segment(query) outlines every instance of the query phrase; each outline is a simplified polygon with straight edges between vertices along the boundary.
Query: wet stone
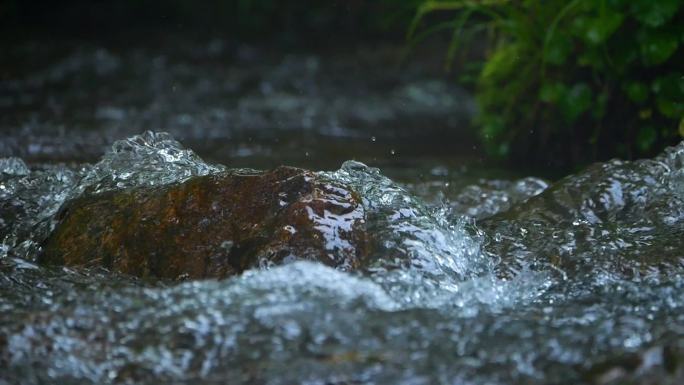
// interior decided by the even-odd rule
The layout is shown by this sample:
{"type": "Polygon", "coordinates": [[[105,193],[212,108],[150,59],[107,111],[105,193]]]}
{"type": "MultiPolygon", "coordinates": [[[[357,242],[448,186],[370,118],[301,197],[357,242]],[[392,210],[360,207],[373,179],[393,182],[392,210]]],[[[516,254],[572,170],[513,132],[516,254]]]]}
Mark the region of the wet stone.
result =
{"type": "Polygon", "coordinates": [[[617,276],[631,280],[673,277],[684,265],[684,197],[678,188],[682,182],[682,167],[684,160],[684,142],[666,150],[656,158],[633,161],[614,160],[596,164],[577,174],[566,177],[539,194],[479,223],[480,227],[494,236],[494,241],[488,245],[488,251],[495,255],[505,256],[499,269],[503,275],[515,275],[523,266],[551,267],[569,275],[617,276]]]}
{"type": "Polygon", "coordinates": [[[365,214],[358,195],[344,185],[321,179],[313,172],[291,167],[281,167],[266,172],[235,170],[190,178],[186,182],[154,187],[143,187],[86,194],[65,204],[57,217],[58,224],[44,245],[38,262],[79,267],[100,267],[144,278],[183,279],[222,278],[238,274],[250,268],[268,266],[298,259],[313,260],[341,270],[350,270],[358,267],[366,252],[365,214]]]}

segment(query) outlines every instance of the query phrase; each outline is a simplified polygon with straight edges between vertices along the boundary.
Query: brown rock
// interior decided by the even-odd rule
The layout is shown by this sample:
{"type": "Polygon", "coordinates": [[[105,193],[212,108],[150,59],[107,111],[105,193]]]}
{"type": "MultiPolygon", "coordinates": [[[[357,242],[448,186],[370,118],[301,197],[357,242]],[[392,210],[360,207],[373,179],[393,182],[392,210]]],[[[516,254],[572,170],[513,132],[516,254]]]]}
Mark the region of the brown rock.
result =
{"type": "Polygon", "coordinates": [[[45,243],[39,262],[84,267],[101,267],[144,278],[186,279],[221,278],[240,273],[248,268],[295,259],[315,260],[346,271],[357,267],[366,252],[364,211],[357,194],[345,187],[321,180],[314,172],[288,167],[281,167],[268,172],[230,172],[193,178],[182,183],[153,188],[147,187],[83,196],[68,203],[59,214],[57,227],[45,243]]]}

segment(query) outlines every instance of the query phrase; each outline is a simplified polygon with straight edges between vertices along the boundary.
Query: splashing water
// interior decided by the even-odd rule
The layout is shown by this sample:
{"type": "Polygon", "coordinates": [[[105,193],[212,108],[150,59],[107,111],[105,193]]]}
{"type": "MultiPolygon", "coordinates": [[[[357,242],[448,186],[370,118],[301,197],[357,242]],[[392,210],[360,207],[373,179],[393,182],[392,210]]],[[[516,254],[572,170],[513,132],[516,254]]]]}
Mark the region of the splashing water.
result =
{"type": "Polygon", "coordinates": [[[79,383],[176,383],[351,384],[681,384],[684,377],[684,282],[682,256],[684,233],[684,142],[652,160],[602,163],[550,186],[537,179],[465,187],[458,196],[430,205],[370,167],[349,160],[338,171],[318,173],[323,178],[352,187],[362,198],[368,229],[376,239],[369,268],[351,274],[306,261],[249,272],[229,280],[188,282],[172,286],[145,283],[105,271],[42,267],[32,264],[41,242],[52,229],[54,216],[63,202],[78,195],[139,186],[157,186],[224,170],[208,164],[165,134],[147,133],[119,142],[96,164],[27,167],[19,158],[0,159],[0,384],[79,383]],[[479,217],[478,225],[460,214],[479,217]]]}
{"type": "MultiPolygon", "coordinates": [[[[681,186],[684,176],[684,142],[653,159],[628,162],[615,160],[593,166],[581,173],[561,180],[544,193],[498,215],[481,222],[482,227],[504,240],[493,244],[491,248],[494,254],[511,256],[524,264],[535,263],[556,267],[568,274],[585,274],[600,280],[610,277],[620,277],[632,280],[649,279],[667,279],[684,265],[684,197],[681,186]]],[[[513,269],[520,263],[511,263],[508,267],[513,269]]]]}
{"type": "Polygon", "coordinates": [[[110,151],[95,165],[75,166],[63,165],[45,166],[31,172],[21,159],[9,158],[0,161],[0,215],[0,256],[7,255],[11,250],[12,255],[32,260],[37,253],[38,244],[45,239],[54,226],[53,218],[58,210],[65,201],[85,192],[95,193],[138,186],[155,186],[183,181],[193,176],[205,175],[223,170],[223,166],[208,165],[190,150],[184,149],[181,144],[165,133],[148,132],[114,143],[110,151]]]}
{"type": "Polygon", "coordinates": [[[184,181],[193,176],[206,175],[224,170],[223,166],[208,165],[192,151],[183,148],[181,144],[166,133],[156,133],[148,131],[142,134],[114,143],[111,150],[86,174],[80,183],[79,189],[87,188],[94,193],[137,186],[155,186],[184,181]]]}

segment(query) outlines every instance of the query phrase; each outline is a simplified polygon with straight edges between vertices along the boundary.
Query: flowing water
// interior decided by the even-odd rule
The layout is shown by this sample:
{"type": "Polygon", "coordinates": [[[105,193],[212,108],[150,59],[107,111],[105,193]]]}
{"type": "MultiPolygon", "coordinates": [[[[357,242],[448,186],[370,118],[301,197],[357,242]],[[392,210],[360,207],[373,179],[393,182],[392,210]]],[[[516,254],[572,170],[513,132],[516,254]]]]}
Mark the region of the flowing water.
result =
{"type": "Polygon", "coordinates": [[[191,177],[220,171],[224,167],[208,164],[166,134],[147,133],[117,142],[96,165],[27,167],[18,157],[1,160],[2,248],[0,286],[0,372],[3,383],[213,383],[217,382],[285,384],[381,383],[385,384],[634,383],[678,384],[683,379],[684,329],[684,262],[682,244],[684,232],[684,143],[651,160],[603,163],[548,187],[542,180],[529,178],[513,182],[490,180],[455,191],[445,188],[439,195],[434,181],[402,186],[362,163],[348,160],[336,171],[320,173],[323,177],[352,186],[362,195],[370,230],[383,240],[377,263],[360,272],[346,273],[311,262],[296,262],[224,280],[155,285],[103,271],[84,271],[36,266],[33,262],[39,244],[53,227],[53,217],[62,202],[81,193],[178,182],[191,177]]]}
{"type": "MultiPolygon", "coordinates": [[[[49,120],[39,112],[29,127],[15,127],[0,143],[5,152],[19,156],[0,158],[0,384],[215,384],[684,384],[684,142],[652,159],[601,163],[553,183],[537,178],[493,175],[445,162],[401,162],[414,143],[401,148],[395,142],[382,149],[387,162],[369,156],[368,162],[387,166],[377,169],[351,159],[326,172],[339,154],[320,155],[334,147],[330,142],[382,147],[382,136],[351,140],[356,135],[320,121],[346,110],[361,111],[351,96],[332,106],[315,103],[324,93],[286,98],[280,92],[263,91],[250,106],[227,112],[209,108],[220,120],[239,119],[238,112],[260,116],[257,107],[276,102],[276,117],[310,116],[312,126],[330,128],[328,141],[304,136],[291,142],[247,140],[239,145],[197,145],[211,158],[221,158],[226,165],[205,161],[168,134],[149,132],[116,141],[102,158],[94,155],[101,144],[119,132],[118,119],[135,126],[171,124],[154,120],[185,100],[165,99],[147,109],[103,107],[96,114],[108,122],[98,130],[52,138],[49,120]],[[84,270],[39,266],[35,262],[41,243],[55,226],[55,216],[62,203],[81,194],[173,183],[235,167],[266,167],[290,161],[318,170],[321,178],[351,186],[362,198],[368,229],[381,241],[372,264],[361,271],[345,272],[303,261],[248,272],[230,279],[178,283],[152,283],[98,269],[84,270]],[[312,105],[309,115],[291,112],[312,105]]],[[[170,72],[187,70],[183,67],[166,68],[164,59],[144,61],[134,54],[123,59],[98,50],[92,55],[82,52],[23,82],[0,83],[30,95],[7,103],[30,103],[31,88],[91,65],[106,75],[126,60],[155,66],[156,75],[140,86],[152,93],[170,72]]],[[[363,116],[380,121],[398,112],[410,95],[438,83],[422,81],[394,93],[397,99],[369,112],[385,111],[384,117],[363,116]]],[[[212,83],[200,83],[193,92],[212,96],[212,83]]],[[[312,59],[295,65],[315,74],[318,62],[312,59]]],[[[204,134],[221,131],[207,118],[204,134]]],[[[75,104],[89,103],[70,88],[75,104]]],[[[68,110],[70,100],[60,100],[55,108],[68,110]]],[[[243,139],[216,137],[216,144],[243,139]]],[[[198,143],[192,133],[184,136],[188,143],[198,143]]],[[[207,49],[220,50],[218,42],[207,49]]]]}

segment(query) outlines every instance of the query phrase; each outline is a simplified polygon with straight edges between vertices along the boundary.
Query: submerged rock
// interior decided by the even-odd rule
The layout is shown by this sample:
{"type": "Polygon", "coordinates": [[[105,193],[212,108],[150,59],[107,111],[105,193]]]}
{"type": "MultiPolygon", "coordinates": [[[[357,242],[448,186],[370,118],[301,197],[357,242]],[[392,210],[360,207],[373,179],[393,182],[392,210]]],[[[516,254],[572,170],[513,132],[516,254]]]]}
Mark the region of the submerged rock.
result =
{"type": "Polygon", "coordinates": [[[314,260],[344,270],[356,268],[366,253],[365,212],[358,195],[344,185],[321,179],[314,172],[288,167],[280,167],[268,172],[236,170],[194,177],[182,183],[153,187],[141,187],[84,195],[67,203],[58,215],[57,227],[44,244],[38,262],[83,267],[100,267],[145,278],[184,279],[221,278],[240,273],[249,268],[296,259],[314,260]]]}
{"type": "Polygon", "coordinates": [[[587,273],[599,276],[621,277],[631,279],[669,277],[684,265],[684,195],[681,188],[684,184],[684,141],[677,146],[667,149],[657,158],[632,161],[614,160],[593,165],[582,172],[562,179],[543,192],[505,211],[480,222],[479,226],[494,237],[494,242],[488,245],[489,252],[503,257],[500,269],[504,275],[512,275],[525,266],[551,267],[570,275],[587,273]]]}

